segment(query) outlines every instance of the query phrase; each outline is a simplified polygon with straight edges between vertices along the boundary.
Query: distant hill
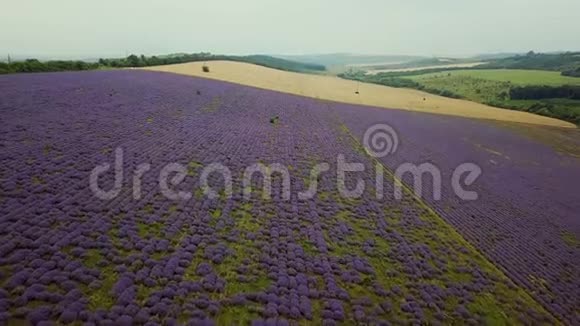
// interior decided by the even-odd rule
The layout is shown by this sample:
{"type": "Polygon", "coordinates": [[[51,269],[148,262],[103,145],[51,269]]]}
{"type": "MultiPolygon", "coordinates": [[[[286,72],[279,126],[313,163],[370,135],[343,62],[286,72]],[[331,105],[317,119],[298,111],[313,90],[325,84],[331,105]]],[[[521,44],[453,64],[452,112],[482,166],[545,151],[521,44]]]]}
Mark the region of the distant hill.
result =
{"type": "Polygon", "coordinates": [[[480,54],[472,57],[470,58],[474,60],[485,61],[494,60],[507,58],[525,54],[525,53],[510,52],[507,52],[503,53],[490,53],[480,54]]]}
{"type": "Polygon", "coordinates": [[[265,55],[250,55],[246,56],[242,56],[234,57],[232,61],[237,61],[256,64],[271,68],[282,70],[300,72],[316,72],[325,71],[326,69],[325,65],[321,64],[314,63],[302,62],[280,58],[276,58],[271,56],[265,55]]]}
{"type": "Polygon", "coordinates": [[[168,72],[226,81],[250,86],[319,99],[378,107],[403,109],[414,111],[453,115],[476,118],[490,119],[567,127],[575,127],[570,123],[523,112],[509,111],[488,106],[478,103],[447,98],[417,91],[398,88],[387,87],[338,78],[320,74],[298,74],[267,68],[252,64],[228,61],[216,61],[208,63],[210,73],[203,72],[203,62],[196,62],[174,65],[166,65],[147,68],[142,69],[168,72]]]}
{"type": "Polygon", "coordinates": [[[531,51],[524,55],[518,55],[505,58],[502,58],[490,61],[488,64],[480,66],[477,68],[490,69],[518,69],[541,70],[558,71],[563,72],[570,71],[574,71],[580,68],[580,52],[547,53],[535,53],[531,51]]]}
{"type": "Polygon", "coordinates": [[[342,53],[335,53],[333,54],[322,54],[300,55],[271,55],[271,56],[283,59],[307,63],[318,64],[328,66],[342,66],[355,65],[376,64],[399,63],[425,58],[420,56],[400,55],[366,55],[342,53]]]}
{"type": "Polygon", "coordinates": [[[386,64],[367,66],[368,70],[383,70],[398,69],[421,68],[431,68],[439,66],[447,66],[459,64],[466,64],[474,62],[472,59],[460,59],[454,58],[436,57],[434,58],[422,58],[417,60],[413,60],[408,62],[391,64],[386,64]]]}

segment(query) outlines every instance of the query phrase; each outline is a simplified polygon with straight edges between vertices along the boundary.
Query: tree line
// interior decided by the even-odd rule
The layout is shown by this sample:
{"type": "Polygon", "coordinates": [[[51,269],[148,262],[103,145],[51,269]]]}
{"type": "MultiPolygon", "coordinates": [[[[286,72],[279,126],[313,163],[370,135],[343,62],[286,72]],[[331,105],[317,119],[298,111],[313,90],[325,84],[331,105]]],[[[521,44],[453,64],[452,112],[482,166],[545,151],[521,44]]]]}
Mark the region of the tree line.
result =
{"type": "Polygon", "coordinates": [[[566,85],[555,87],[539,85],[532,85],[528,86],[511,87],[510,91],[510,98],[518,100],[525,99],[539,99],[560,98],[575,99],[580,100],[580,86],[566,85]]]}
{"type": "Polygon", "coordinates": [[[11,63],[0,62],[0,74],[18,73],[37,72],[47,72],[70,71],[92,70],[100,68],[98,63],[89,63],[82,61],[63,61],[59,60],[42,62],[36,59],[28,59],[24,61],[9,62],[11,63]]]}
{"type": "MultiPolygon", "coordinates": [[[[461,99],[462,96],[451,91],[443,89],[430,88],[417,82],[407,78],[402,78],[398,76],[410,76],[413,72],[398,72],[388,73],[390,72],[379,73],[372,75],[367,75],[361,71],[351,70],[351,71],[339,74],[338,77],[367,83],[371,83],[381,85],[398,88],[411,88],[427,92],[433,94],[451,98],[461,99]]],[[[434,69],[429,69],[432,73],[434,69]]],[[[448,69],[445,69],[446,72],[448,69]]]]}
{"type": "Polygon", "coordinates": [[[327,70],[325,66],[317,64],[304,63],[287,60],[264,55],[237,56],[219,55],[204,52],[189,54],[179,54],[163,56],[148,56],[132,54],[124,58],[99,59],[98,62],[92,63],[81,61],[40,61],[36,59],[29,59],[22,61],[8,62],[0,62],[0,74],[19,73],[42,72],[75,71],[113,68],[136,67],[142,67],[173,64],[192,62],[223,60],[235,61],[249,63],[287,71],[304,72],[318,72],[327,70]]]}
{"type": "Polygon", "coordinates": [[[531,51],[524,55],[519,55],[511,57],[493,60],[486,64],[475,67],[477,69],[522,69],[541,70],[558,71],[562,72],[567,71],[578,71],[580,68],[580,52],[548,53],[536,53],[531,51]]]}

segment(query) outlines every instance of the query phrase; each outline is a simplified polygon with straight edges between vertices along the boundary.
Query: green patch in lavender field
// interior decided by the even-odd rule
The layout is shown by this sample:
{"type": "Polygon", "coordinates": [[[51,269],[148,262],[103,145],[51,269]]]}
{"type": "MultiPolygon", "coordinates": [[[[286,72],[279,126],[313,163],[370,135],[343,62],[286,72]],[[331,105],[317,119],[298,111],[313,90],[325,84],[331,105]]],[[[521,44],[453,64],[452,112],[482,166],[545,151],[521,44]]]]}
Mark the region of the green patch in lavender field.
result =
{"type": "Polygon", "coordinates": [[[245,195],[246,193],[248,194],[252,194],[253,192],[253,187],[249,184],[245,185],[244,184],[242,191],[245,195]]]}
{"type": "Polygon", "coordinates": [[[391,249],[387,241],[381,237],[376,235],[374,231],[377,227],[375,220],[377,217],[370,214],[365,218],[360,218],[353,215],[349,210],[343,210],[336,215],[336,219],[345,223],[348,223],[352,229],[354,234],[351,236],[358,244],[360,248],[357,248],[362,254],[371,257],[382,257],[385,261],[391,249]],[[367,240],[372,240],[372,253],[367,254],[362,252],[362,244],[367,240]]]}
{"type": "Polygon", "coordinates": [[[348,223],[351,218],[351,212],[348,210],[343,210],[339,212],[335,215],[336,220],[337,219],[348,223]]]}
{"type": "Polygon", "coordinates": [[[45,184],[45,182],[41,177],[33,176],[31,180],[32,184],[35,185],[41,185],[45,184]]]}
{"type": "Polygon", "coordinates": [[[54,149],[54,147],[53,146],[49,144],[45,144],[43,148],[43,151],[44,155],[49,155],[54,149]]]}
{"type": "Polygon", "coordinates": [[[83,256],[83,261],[84,265],[90,268],[96,268],[99,261],[100,261],[104,258],[98,249],[88,249],[86,252],[84,258],[83,256]]]}
{"type": "Polygon", "coordinates": [[[228,198],[228,196],[226,192],[225,187],[224,189],[220,189],[218,192],[218,198],[223,201],[226,201],[228,198]]]}
{"type": "Polygon", "coordinates": [[[237,242],[233,242],[229,244],[229,249],[234,252],[227,256],[221,264],[213,264],[216,266],[216,270],[223,276],[232,276],[235,269],[241,265],[244,258],[249,258],[251,254],[254,254],[254,250],[249,241],[243,241],[237,242]]]}
{"type": "Polygon", "coordinates": [[[187,166],[187,174],[190,176],[195,176],[200,168],[203,167],[203,164],[198,161],[194,160],[193,160],[189,162],[187,166]]]}
{"type": "Polygon", "coordinates": [[[183,276],[183,279],[189,281],[196,281],[200,279],[200,277],[196,274],[196,270],[199,264],[205,260],[201,257],[201,252],[203,251],[198,249],[194,254],[192,259],[190,263],[185,269],[183,276]]]}
{"type": "Polygon", "coordinates": [[[107,232],[107,236],[108,235],[112,245],[117,248],[118,248],[121,246],[121,242],[119,239],[119,227],[117,226],[117,222],[114,222],[114,223],[111,227],[107,232]]]}
{"type": "Polygon", "coordinates": [[[48,175],[53,176],[61,175],[64,171],[63,169],[59,169],[55,170],[48,172],[48,175]]]}
{"type": "Polygon", "coordinates": [[[473,301],[467,305],[467,309],[472,313],[483,316],[486,325],[511,325],[511,322],[518,323],[518,320],[513,320],[507,315],[499,302],[495,298],[492,294],[488,293],[481,293],[475,297],[473,301]]]}
{"type": "Polygon", "coordinates": [[[459,304],[459,298],[455,296],[448,296],[445,300],[445,306],[444,310],[449,312],[450,311],[454,311],[455,309],[459,304]]]}
{"type": "Polygon", "coordinates": [[[247,304],[243,306],[227,306],[222,308],[217,316],[215,320],[217,325],[250,325],[253,320],[260,318],[260,316],[258,312],[260,309],[259,305],[255,304],[247,304]]]}
{"type": "Polygon", "coordinates": [[[362,204],[362,202],[361,198],[348,197],[344,196],[338,196],[338,198],[335,197],[335,201],[343,205],[350,206],[358,206],[362,204]]]}
{"type": "Polygon", "coordinates": [[[312,306],[312,310],[313,320],[316,321],[321,321],[322,319],[322,309],[323,311],[322,301],[320,300],[311,300],[312,306]]]}
{"type": "Polygon", "coordinates": [[[7,265],[2,265],[4,266],[0,266],[0,288],[4,288],[4,286],[8,279],[13,275],[12,273],[12,269],[11,267],[7,265]]]}
{"type": "Polygon", "coordinates": [[[143,260],[141,259],[135,259],[130,265],[129,267],[131,271],[136,272],[137,272],[143,268],[144,264],[143,260]]]}
{"type": "Polygon", "coordinates": [[[123,257],[129,257],[135,255],[135,256],[140,254],[143,253],[139,250],[135,249],[126,249],[119,246],[117,246],[118,254],[119,255],[123,257]]]}
{"type": "Polygon", "coordinates": [[[170,114],[170,117],[178,119],[181,119],[184,115],[184,110],[180,108],[176,108],[174,112],[170,114]]]}
{"type": "Polygon", "coordinates": [[[196,188],[194,192],[194,198],[199,200],[204,198],[204,193],[207,193],[207,187],[198,187],[200,188],[196,188]]]}
{"type": "Polygon", "coordinates": [[[319,200],[325,201],[331,198],[331,193],[327,191],[318,191],[316,195],[319,200]]]}
{"type": "Polygon", "coordinates": [[[299,240],[298,243],[303,249],[306,254],[311,255],[315,255],[319,252],[318,251],[314,245],[307,240],[299,240]]]}
{"type": "Polygon", "coordinates": [[[263,291],[270,285],[270,281],[266,276],[264,272],[260,269],[258,264],[254,262],[259,255],[259,251],[253,247],[251,241],[242,241],[238,242],[230,243],[229,246],[233,253],[229,255],[220,263],[212,263],[213,268],[218,275],[225,280],[225,288],[223,293],[215,294],[216,299],[223,299],[239,293],[245,293],[263,291]],[[248,271],[245,275],[250,277],[245,281],[238,280],[239,274],[236,269],[243,265],[243,259],[250,259],[251,263],[247,264],[248,271]]]}
{"type": "Polygon", "coordinates": [[[64,294],[65,291],[59,287],[59,285],[55,283],[51,283],[46,286],[46,290],[51,293],[59,293],[64,294]]]}
{"type": "Polygon", "coordinates": [[[341,287],[345,289],[350,294],[351,300],[366,297],[370,298],[372,302],[377,303],[381,301],[381,297],[375,294],[372,287],[372,278],[366,276],[361,284],[350,283],[346,283],[341,281],[339,283],[341,287]]]}
{"type": "MultiPolygon", "coordinates": [[[[454,267],[448,269],[448,271],[444,274],[451,282],[460,284],[461,283],[471,283],[473,280],[473,276],[471,273],[461,272],[456,271],[454,267]]],[[[451,263],[448,265],[456,266],[460,266],[460,264],[451,263]]]]}
{"type": "Polygon", "coordinates": [[[178,209],[178,208],[177,204],[171,204],[168,209],[168,210],[169,213],[173,213],[177,211],[178,209]]]}
{"type": "Polygon", "coordinates": [[[150,254],[150,258],[157,261],[164,259],[168,254],[168,252],[164,251],[156,251],[150,254]]]}
{"type": "Polygon", "coordinates": [[[143,212],[147,214],[153,214],[154,210],[154,206],[151,204],[147,204],[140,210],[143,212]]]}
{"type": "Polygon", "coordinates": [[[65,254],[67,255],[71,255],[71,252],[74,247],[70,245],[66,245],[68,246],[61,247],[60,251],[65,254]]]}
{"type": "Polygon", "coordinates": [[[568,246],[573,247],[580,247],[580,240],[571,232],[567,231],[563,231],[562,233],[561,231],[561,237],[562,239],[568,246]]]}
{"type": "Polygon", "coordinates": [[[148,223],[142,222],[138,222],[137,225],[136,223],[139,236],[143,238],[150,236],[158,238],[161,238],[162,236],[163,223],[159,222],[148,223]]]}
{"type": "Polygon", "coordinates": [[[152,294],[157,291],[161,289],[161,287],[159,286],[154,286],[152,287],[146,286],[142,284],[138,284],[136,287],[137,289],[136,296],[136,300],[139,305],[144,305],[147,300],[150,296],[152,294]]]}
{"type": "Polygon", "coordinates": [[[112,267],[106,267],[101,269],[102,278],[100,279],[102,283],[100,287],[95,289],[90,289],[87,287],[83,287],[85,294],[89,298],[88,308],[93,311],[100,309],[104,309],[109,310],[114,304],[114,300],[111,294],[112,287],[117,281],[117,274],[112,267]]]}
{"type": "Polygon", "coordinates": [[[489,294],[483,298],[487,300],[480,299],[480,310],[485,309],[489,311],[483,315],[488,319],[488,315],[495,316],[501,315],[504,319],[504,325],[520,324],[522,322],[517,319],[518,315],[513,312],[525,309],[531,309],[550,318],[553,325],[555,322],[549,313],[544,310],[541,306],[532,299],[526,291],[521,288],[507,285],[512,281],[503,276],[500,281],[496,281],[493,288],[487,292],[489,294]],[[503,302],[496,302],[501,300],[503,302]]]}
{"type": "Polygon", "coordinates": [[[376,278],[379,283],[386,289],[390,288],[394,286],[398,286],[405,289],[405,285],[410,281],[404,275],[404,273],[399,273],[395,276],[387,275],[387,271],[398,270],[399,268],[399,264],[394,262],[390,259],[386,257],[382,256],[377,256],[373,257],[368,258],[369,263],[373,268],[376,274],[376,278]]]}
{"type": "MultiPolygon", "coordinates": [[[[36,300],[31,300],[26,303],[25,306],[30,309],[34,309],[50,305],[47,301],[45,301],[34,299],[36,300]]],[[[23,322],[19,324],[18,323],[14,323],[8,322],[7,325],[30,325],[27,323],[23,322]]]]}
{"type": "MultiPolygon", "coordinates": [[[[315,192],[315,195],[317,195],[319,191],[320,186],[322,182],[322,179],[324,175],[322,171],[317,173],[316,167],[318,163],[314,162],[313,162],[309,169],[310,172],[304,174],[303,173],[301,177],[304,189],[302,190],[305,191],[309,191],[311,186],[315,192]]],[[[291,171],[293,170],[289,168],[290,172],[291,171]]]]}
{"type": "Polygon", "coordinates": [[[248,282],[242,282],[235,280],[230,281],[226,279],[226,284],[224,292],[225,296],[231,296],[240,293],[253,293],[257,292],[264,291],[271,285],[271,280],[264,276],[260,275],[248,282]]]}
{"type": "Polygon", "coordinates": [[[9,293],[13,297],[22,295],[26,291],[26,287],[21,285],[19,286],[17,286],[10,290],[9,293]]]}
{"type": "Polygon", "coordinates": [[[327,230],[323,230],[322,233],[328,250],[332,255],[342,257],[358,253],[357,251],[353,251],[353,250],[357,250],[356,249],[343,243],[340,244],[333,241],[330,236],[327,230]]]}
{"type": "Polygon", "coordinates": [[[218,208],[219,209],[216,209],[211,212],[211,216],[216,219],[222,216],[222,210],[218,208]]]}
{"type": "Polygon", "coordinates": [[[170,239],[171,245],[175,248],[179,246],[179,245],[185,238],[189,233],[189,228],[183,228],[178,231],[178,232],[171,235],[170,234],[170,239]]]}
{"type": "Polygon", "coordinates": [[[232,210],[231,215],[236,222],[236,227],[237,229],[249,232],[255,232],[259,230],[260,226],[258,219],[251,214],[252,204],[250,203],[245,203],[237,209],[232,210]]]}

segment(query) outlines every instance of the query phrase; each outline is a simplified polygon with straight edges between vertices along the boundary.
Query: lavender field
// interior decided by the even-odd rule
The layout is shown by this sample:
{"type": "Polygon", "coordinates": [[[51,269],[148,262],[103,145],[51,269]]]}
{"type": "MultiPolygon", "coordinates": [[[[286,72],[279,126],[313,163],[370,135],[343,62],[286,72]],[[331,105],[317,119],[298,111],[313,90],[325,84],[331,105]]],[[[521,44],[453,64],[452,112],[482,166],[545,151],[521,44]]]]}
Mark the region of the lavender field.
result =
{"type": "MultiPolygon", "coordinates": [[[[487,122],[464,118],[342,104],[269,91],[224,82],[151,71],[123,70],[69,73],[0,75],[0,324],[176,325],[282,325],[533,324],[580,324],[580,218],[580,159],[555,147],[487,122]],[[441,200],[432,197],[433,186],[426,182],[421,200],[406,187],[401,200],[393,197],[397,181],[392,174],[400,164],[425,162],[435,164],[442,172],[441,200]],[[378,159],[370,156],[362,145],[366,129],[379,122],[395,128],[399,138],[397,153],[378,159]],[[484,172],[469,189],[478,193],[478,200],[466,201],[455,196],[451,181],[454,168],[463,162],[475,162],[484,172]],[[256,173],[250,186],[242,184],[244,170],[255,163],[285,166],[290,173],[290,198],[283,197],[284,180],[281,174],[273,174],[271,199],[264,198],[264,177],[256,173]],[[122,148],[122,188],[112,199],[99,199],[88,184],[94,168],[108,162],[112,168],[98,179],[101,189],[115,188],[115,152],[122,148]],[[363,164],[365,171],[346,174],[346,186],[352,190],[362,179],[366,186],[361,198],[344,198],[337,188],[337,156],[363,164]],[[159,187],[163,167],[176,162],[187,168],[187,176],[172,188],[191,195],[188,200],[168,199],[159,187]],[[201,183],[204,167],[217,162],[231,170],[233,195],[224,193],[225,176],[211,173],[208,185],[201,183]],[[146,162],[151,168],[143,173],[139,196],[135,197],[135,171],[146,162]],[[383,198],[377,198],[376,166],[384,168],[383,198]],[[329,163],[330,170],[312,179],[311,169],[319,163],[329,163]],[[315,184],[319,187],[313,199],[300,198],[298,193],[315,184]],[[209,198],[207,188],[216,189],[218,197],[209,198]]],[[[578,132],[566,139],[569,148],[580,148],[578,132]]],[[[407,174],[403,180],[409,187],[414,182],[407,174]]]]}

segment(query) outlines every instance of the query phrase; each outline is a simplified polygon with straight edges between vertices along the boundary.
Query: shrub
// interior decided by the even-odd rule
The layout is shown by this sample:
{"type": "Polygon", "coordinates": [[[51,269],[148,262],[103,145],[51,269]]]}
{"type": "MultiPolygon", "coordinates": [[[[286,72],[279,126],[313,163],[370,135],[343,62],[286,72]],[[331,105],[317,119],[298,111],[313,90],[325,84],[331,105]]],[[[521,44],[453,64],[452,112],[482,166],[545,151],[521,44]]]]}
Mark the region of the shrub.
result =
{"type": "Polygon", "coordinates": [[[580,67],[578,67],[578,68],[570,70],[564,71],[560,74],[564,76],[575,77],[580,77],[580,67]]]}

